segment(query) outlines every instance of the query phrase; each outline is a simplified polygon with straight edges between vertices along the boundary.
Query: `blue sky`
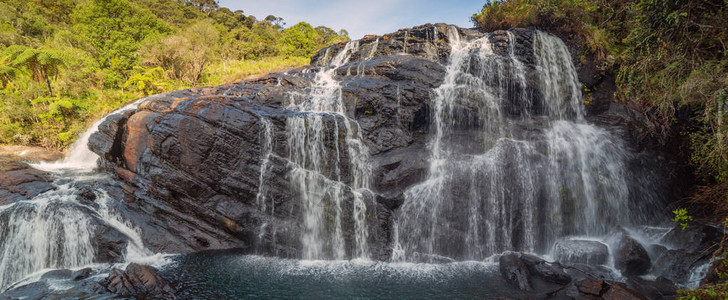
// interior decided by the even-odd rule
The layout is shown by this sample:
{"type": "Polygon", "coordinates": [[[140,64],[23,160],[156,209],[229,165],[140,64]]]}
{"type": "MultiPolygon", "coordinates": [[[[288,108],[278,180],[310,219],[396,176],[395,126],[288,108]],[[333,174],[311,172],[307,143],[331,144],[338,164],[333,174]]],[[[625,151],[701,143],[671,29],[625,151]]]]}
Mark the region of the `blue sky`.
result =
{"type": "Polygon", "coordinates": [[[427,23],[436,23],[440,22],[467,27],[473,27],[469,17],[481,9],[486,0],[338,0],[220,0],[220,5],[235,10],[243,10],[246,15],[254,15],[257,19],[262,19],[271,14],[283,18],[287,26],[291,26],[301,21],[305,21],[314,26],[326,26],[335,30],[346,29],[352,39],[358,39],[367,34],[376,34],[380,35],[395,31],[400,28],[410,27],[427,23]]]}

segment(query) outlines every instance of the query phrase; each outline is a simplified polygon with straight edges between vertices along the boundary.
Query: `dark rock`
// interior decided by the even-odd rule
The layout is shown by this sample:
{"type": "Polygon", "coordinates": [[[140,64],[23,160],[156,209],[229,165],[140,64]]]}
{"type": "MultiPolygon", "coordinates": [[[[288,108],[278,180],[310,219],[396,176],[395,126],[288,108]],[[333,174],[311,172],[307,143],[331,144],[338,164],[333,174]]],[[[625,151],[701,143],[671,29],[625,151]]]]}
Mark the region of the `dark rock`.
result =
{"type": "Polygon", "coordinates": [[[627,279],[626,283],[628,287],[638,292],[642,295],[650,299],[673,299],[677,297],[677,287],[674,282],[661,276],[654,280],[648,280],[637,277],[632,277],[627,279]]]}
{"type": "Polygon", "coordinates": [[[609,289],[602,295],[603,299],[608,300],[636,300],[647,299],[647,298],[635,291],[628,288],[623,284],[618,282],[614,282],[610,284],[609,289]]]}
{"type": "Polygon", "coordinates": [[[90,268],[85,268],[75,271],[71,274],[71,278],[75,281],[77,281],[82,280],[87,278],[92,274],[93,270],[90,268]]]}
{"type": "Polygon", "coordinates": [[[718,228],[714,226],[703,224],[690,224],[684,231],[681,226],[677,225],[662,238],[662,242],[674,249],[680,249],[689,252],[695,252],[706,253],[717,248],[721,238],[723,237],[722,231],[718,228]]]}
{"type": "Polygon", "coordinates": [[[528,291],[533,290],[531,282],[531,275],[528,268],[524,262],[520,259],[518,254],[513,252],[507,252],[499,257],[499,270],[501,274],[508,283],[521,290],[528,291]]]}
{"type": "Polygon", "coordinates": [[[83,201],[87,201],[91,202],[95,201],[97,197],[93,190],[90,186],[84,186],[80,188],[79,198],[80,196],[82,202],[83,201]]]}
{"type": "Polygon", "coordinates": [[[709,262],[711,254],[690,253],[683,250],[667,250],[664,254],[655,261],[651,272],[653,275],[662,276],[677,283],[686,284],[693,269],[709,262]]]}
{"type": "Polygon", "coordinates": [[[45,273],[41,276],[41,280],[54,279],[66,279],[71,277],[73,272],[73,271],[66,269],[59,269],[57,270],[53,270],[45,273]]]}
{"type": "Polygon", "coordinates": [[[95,261],[100,262],[122,262],[124,258],[123,257],[129,242],[129,237],[114,228],[102,223],[99,223],[95,230],[94,237],[91,242],[95,250],[95,261]]]}
{"type": "Polygon", "coordinates": [[[556,242],[554,246],[553,253],[556,260],[562,263],[581,263],[595,265],[600,265],[606,263],[609,255],[609,250],[606,245],[598,241],[582,240],[563,239],[556,242]]]}
{"type": "Polygon", "coordinates": [[[621,271],[624,275],[628,276],[641,275],[645,274],[650,270],[651,264],[651,260],[647,252],[643,246],[633,239],[628,236],[623,236],[618,243],[614,256],[615,263],[615,267],[621,271]]]}
{"type": "Polygon", "coordinates": [[[550,263],[536,256],[528,254],[522,254],[520,258],[526,265],[529,269],[530,273],[543,279],[558,284],[569,284],[573,278],[564,271],[562,266],[557,263],[550,263]]]}
{"type": "MultiPolygon", "coordinates": [[[[0,172],[0,205],[10,204],[17,201],[28,200],[44,192],[54,189],[52,183],[52,179],[49,173],[32,168],[25,163],[19,162],[14,162],[0,158],[0,163],[6,162],[13,166],[12,170],[4,172],[0,172]]],[[[5,167],[8,168],[7,164],[5,167]]]]}
{"type": "Polygon", "coordinates": [[[167,280],[162,277],[155,268],[148,266],[132,263],[127,266],[125,272],[115,268],[111,270],[105,282],[107,290],[112,293],[122,296],[132,296],[136,298],[147,299],[175,299],[175,291],[167,280]]]}
{"type": "Polygon", "coordinates": [[[619,276],[613,272],[613,270],[602,265],[592,266],[594,265],[580,264],[571,264],[565,267],[565,271],[572,277],[574,281],[582,280],[588,278],[593,278],[603,280],[616,280],[619,276]]]}
{"type": "Polygon", "coordinates": [[[599,296],[603,294],[606,289],[608,289],[608,286],[605,281],[593,278],[589,278],[575,283],[575,284],[580,292],[586,294],[590,295],[599,296]]]}
{"type": "Polygon", "coordinates": [[[0,294],[0,300],[38,300],[46,298],[50,294],[51,290],[48,284],[42,281],[38,281],[17,287],[13,287],[6,291],[0,294]]]}

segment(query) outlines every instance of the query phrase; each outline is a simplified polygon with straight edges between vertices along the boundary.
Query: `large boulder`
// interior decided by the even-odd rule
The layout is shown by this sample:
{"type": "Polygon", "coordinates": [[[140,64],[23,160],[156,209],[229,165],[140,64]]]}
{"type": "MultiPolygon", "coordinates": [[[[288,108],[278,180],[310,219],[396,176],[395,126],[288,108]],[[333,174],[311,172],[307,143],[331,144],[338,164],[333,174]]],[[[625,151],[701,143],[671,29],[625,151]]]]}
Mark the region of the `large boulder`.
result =
{"type": "Polygon", "coordinates": [[[581,263],[595,265],[605,264],[609,256],[609,250],[606,245],[598,241],[569,239],[563,239],[556,242],[552,251],[554,258],[561,263],[581,263]]]}
{"type": "Polygon", "coordinates": [[[618,243],[614,255],[615,267],[621,271],[624,276],[645,275],[650,269],[651,265],[651,260],[646,250],[642,245],[632,238],[628,236],[623,236],[618,243]]]}

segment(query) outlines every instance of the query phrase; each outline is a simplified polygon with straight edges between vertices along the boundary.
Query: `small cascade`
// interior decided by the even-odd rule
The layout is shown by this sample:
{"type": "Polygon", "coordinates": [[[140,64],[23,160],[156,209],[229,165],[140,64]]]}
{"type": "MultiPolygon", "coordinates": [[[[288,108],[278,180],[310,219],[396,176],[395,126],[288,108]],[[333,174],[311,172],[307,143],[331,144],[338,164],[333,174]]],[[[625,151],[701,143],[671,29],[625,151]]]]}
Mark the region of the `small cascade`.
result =
{"type": "Polygon", "coordinates": [[[536,94],[541,95],[540,103],[534,99],[534,93],[527,85],[528,70],[515,52],[516,36],[508,31],[509,49],[496,51],[488,36],[471,41],[461,41],[455,30],[447,32],[453,48],[443,84],[434,91],[433,116],[433,134],[429,146],[431,152],[429,174],[425,181],[405,191],[405,201],[397,216],[398,233],[394,248],[394,259],[431,261],[428,257],[445,256],[459,260],[466,259],[479,260],[506,250],[546,253],[558,238],[569,235],[603,235],[617,225],[630,226],[632,217],[642,213],[628,209],[629,194],[625,162],[630,155],[617,137],[604,130],[585,122],[579,82],[567,48],[559,38],[540,32],[535,33],[533,45],[538,83],[536,94]]]}
{"type": "Polygon", "coordinates": [[[99,156],[90,150],[87,145],[92,134],[98,131],[98,126],[104,122],[109,117],[113,115],[117,115],[136,108],[144,101],[150,98],[142,98],[128,104],[93,123],[71,146],[68,155],[62,160],[54,162],[42,162],[35,164],[31,164],[34,168],[50,172],[64,170],[71,170],[83,172],[90,172],[96,168],[99,156]]]}
{"type": "Polygon", "coordinates": [[[260,120],[264,128],[261,130],[262,136],[261,140],[263,141],[261,144],[262,148],[261,153],[262,157],[261,162],[258,189],[256,196],[256,203],[262,212],[273,214],[275,209],[274,202],[271,202],[270,208],[267,207],[268,205],[266,201],[266,192],[267,188],[265,184],[265,176],[268,170],[272,153],[273,143],[273,125],[269,119],[260,117],[260,120]]]}
{"type": "Polygon", "coordinates": [[[30,203],[22,202],[0,208],[0,219],[3,224],[0,228],[0,282],[0,290],[34,272],[48,268],[57,268],[81,266],[92,263],[94,259],[94,249],[91,243],[93,232],[90,217],[79,210],[84,209],[75,204],[75,190],[68,184],[40,195],[30,203]]]}
{"type": "Polygon", "coordinates": [[[330,67],[317,73],[311,93],[301,99],[294,99],[289,108],[301,112],[295,117],[287,118],[287,133],[290,150],[289,159],[294,165],[290,174],[292,187],[298,194],[302,202],[303,218],[303,231],[302,235],[303,259],[320,259],[324,258],[343,259],[348,256],[367,257],[368,253],[365,197],[368,193],[371,171],[368,161],[368,150],[362,141],[361,132],[357,122],[348,118],[341,97],[341,87],[334,77],[337,68],[348,62],[350,56],[358,50],[359,42],[348,42],[345,47],[333,57],[330,67]],[[353,219],[354,240],[347,245],[344,232],[344,219],[353,219]],[[333,144],[334,152],[326,152],[327,144],[333,144]],[[346,203],[353,203],[353,207],[347,208],[346,203]],[[345,157],[348,163],[341,161],[345,157]],[[347,254],[347,247],[352,248],[347,254]]]}
{"type": "Polygon", "coordinates": [[[94,202],[80,202],[78,196],[82,193],[81,186],[88,188],[96,183],[107,181],[107,177],[93,173],[99,156],[90,151],[87,145],[89,137],[98,130],[98,126],[110,116],[134,109],[145,99],[141,99],[122,108],[94,123],[73,145],[67,157],[57,162],[32,164],[35,168],[56,173],[58,178],[54,184],[56,188],[41,194],[30,200],[0,206],[0,291],[28,275],[44,269],[67,268],[81,267],[95,263],[97,259],[96,246],[101,232],[112,230],[127,243],[124,255],[124,261],[148,261],[154,254],[145,248],[139,231],[134,226],[117,215],[110,207],[113,200],[102,188],[95,187],[90,190],[95,196],[94,202]]]}
{"type": "Polygon", "coordinates": [[[123,220],[108,207],[112,199],[105,191],[98,189],[93,191],[96,196],[95,205],[78,202],[80,182],[92,182],[101,179],[92,177],[78,177],[73,181],[58,185],[56,189],[39,195],[31,200],[0,207],[0,245],[0,290],[32,273],[45,269],[70,268],[85,266],[96,262],[97,253],[95,244],[99,242],[98,233],[110,230],[117,232],[127,243],[124,255],[124,261],[136,261],[143,260],[153,255],[143,244],[140,232],[129,223],[123,220]]]}

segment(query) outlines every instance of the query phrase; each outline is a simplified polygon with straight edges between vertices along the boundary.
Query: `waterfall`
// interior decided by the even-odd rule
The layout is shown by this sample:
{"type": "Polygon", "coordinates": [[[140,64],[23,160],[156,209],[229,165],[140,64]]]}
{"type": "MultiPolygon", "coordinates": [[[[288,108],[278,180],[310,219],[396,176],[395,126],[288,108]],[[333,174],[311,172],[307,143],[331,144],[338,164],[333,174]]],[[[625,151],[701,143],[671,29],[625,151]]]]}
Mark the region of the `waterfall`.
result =
{"type": "Polygon", "coordinates": [[[347,63],[352,53],[358,51],[359,41],[348,42],[345,47],[333,57],[330,66],[318,72],[310,94],[300,99],[294,99],[288,108],[301,113],[287,119],[286,130],[290,150],[289,160],[292,164],[292,170],[289,174],[293,188],[302,202],[303,220],[302,236],[303,259],[320,259],[324,258],[343,259],[349,256],[367,257],[368,253],[365,197],[370,184],[371,169],[368,163],[368,149],[362,141],[361,132],[357,122],[347,117],[341,94],[341,86],[334,77],[336,69],[347,63]],[[351,215],[354,231],[353,252],[348,256],[344,231],[346,215],[351,215]],[[334,152],[326,152],[328,143],[333,143],[334,152]],[[349,212],[345,210],[346,203],[354,203],[349,212]],[[348,164],[341,161],[345,155],[348,164]]]}
{"type": "Polygon", "coordinates": [[[96,168],[99,156],[93,152],[88,147],[88,141],[92,134],[98,131],[98,126],[111,116],[120,114],[138,107],[140,103],[152,97],[157,97],[161,95],[156,95],[146,98],[142,98],[128,104],[118,109],[95,122],[71,145],[69,153],[64,159],[54,162],[42,162],[35,164],[31,164],[34,168],[50,172],[64,170],[72,170],[76,171],[89,172],[96,168]]]}
{"type": "Polygon", "coordinates": [[[445,256],[457,259],[482,259],[506,250],[546,253],[557,238],[567,235],[601,235],[617,225],[630,225],[631,215],[640,214],[626,208],[629,195],[625,162],[629,154],[618,137],[586,122],[579,82],[567,48],[559,38],[540,32],[534,34],[533,49],[536,63],[537,91],[528,90],[528,70],[515,52],[516,36],[508,31],[509,48],[498,54],[488,36],[471,41],[461,41],[456,31],[451,30],[451,54],[444,81],[433,93],[433,132],[428,148],[431,153],[428,177],[425,181],[410,188],[405,193],[405,202],[398,213],[394,249],[395,259],[432,261],[431,257],[445,256]]]}
{"type": "Polygon", "coordinates": [[[109,117],[136,108],[147,97],[127,105],[96,122],[75,142],[66,158],[56,162],[32,164],[35,168],[53,172],[58,176],[54,183],[55,189],[42,193],[32,199],[0,206],[0,291],[12,284],[37,271],[54,268],[74,268],[89,265],[96,262],[97,254],[94,246],[99,232],[107,228],[118,232],[127,243],[124,255],[124,261],[136,261],[145,260],[154,254],[145,248],[139,231],[116,214],[109,206],[114,200],[101,188],[95,187],[94,183],[106,181],[107,177],[92,173],[97,164],[98,155],[90,151],[87,145],[89,137],[98,130],[98,126],[109,117]],[[95,196],[93,203],[78,201],[82,186],[88,187],[95,196]]]}

